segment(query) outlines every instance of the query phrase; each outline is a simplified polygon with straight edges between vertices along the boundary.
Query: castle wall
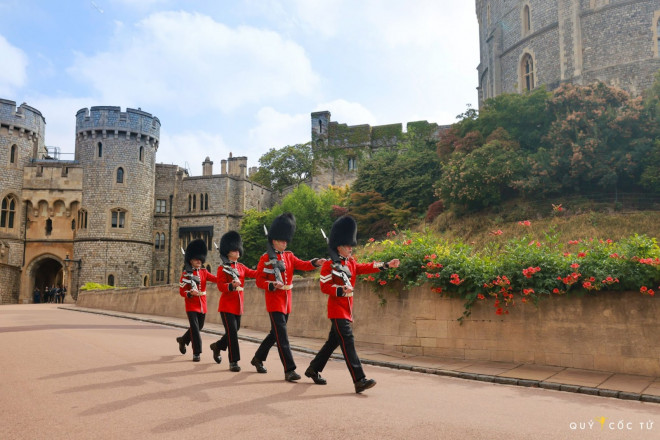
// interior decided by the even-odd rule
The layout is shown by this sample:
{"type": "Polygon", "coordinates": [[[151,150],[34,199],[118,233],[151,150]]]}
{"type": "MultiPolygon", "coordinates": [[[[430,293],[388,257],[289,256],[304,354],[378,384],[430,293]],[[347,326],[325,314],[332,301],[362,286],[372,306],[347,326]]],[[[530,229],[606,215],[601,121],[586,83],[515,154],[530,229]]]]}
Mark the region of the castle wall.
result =
{"type": "Polygon", "coordinates": [[[18,303],[20,283],[20,267],[0,263],[0,304],[14,304],[18,303]]]}
{"type": "Polygon", "coordinates": [[[622,88],[635,95],[639,95],[652,84],[654,74],[659,69],[657,23],[660,7],[660,0],[476,0],[480,39],[479,90],[480,105],[485,98],[504,93],[521,92],[521,59],[524,54],[529,53],[534,60],[535,86],[544,84],[550,89],[556,88],[564,81],[585,84],[600,81],[622,88]],[[523,28],[522,7],[526,4],[531,8],[531,30],[525,35],[523,28]]]}

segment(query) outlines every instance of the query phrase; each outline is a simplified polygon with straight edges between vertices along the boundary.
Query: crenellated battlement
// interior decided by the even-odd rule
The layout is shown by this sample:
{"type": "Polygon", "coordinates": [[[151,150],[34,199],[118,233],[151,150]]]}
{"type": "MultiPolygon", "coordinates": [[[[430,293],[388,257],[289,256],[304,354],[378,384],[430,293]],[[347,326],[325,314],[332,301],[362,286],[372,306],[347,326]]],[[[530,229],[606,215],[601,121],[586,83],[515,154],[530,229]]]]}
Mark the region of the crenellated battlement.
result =
{"type": "Polygon", "coordinates": [[[17,107],[15,102],[10,100],[0,99],[0,124],[8,128],[10,133],[15,130],[21,133],[25,133],[29,136],[34,136],[40,139],[44,139],[45,133],[45,119],[40,111],[24,103],[17,107]]]}
{"type": "Polygon", "coordinates": [[[120,133],[129,134],[133,133],[147,137],[157,143],[159,139],[161,125],[158,118],[140,109],[135,109],[127,108],[125,112],[122,112],[120,107],[112,106],[95,106],[90,109],[84,108],[79,110],[76,115],[76,133],[79,135],[88,135],[95,136],[99,131],[103,136],[112,135],[116,136],[120,133]]]}

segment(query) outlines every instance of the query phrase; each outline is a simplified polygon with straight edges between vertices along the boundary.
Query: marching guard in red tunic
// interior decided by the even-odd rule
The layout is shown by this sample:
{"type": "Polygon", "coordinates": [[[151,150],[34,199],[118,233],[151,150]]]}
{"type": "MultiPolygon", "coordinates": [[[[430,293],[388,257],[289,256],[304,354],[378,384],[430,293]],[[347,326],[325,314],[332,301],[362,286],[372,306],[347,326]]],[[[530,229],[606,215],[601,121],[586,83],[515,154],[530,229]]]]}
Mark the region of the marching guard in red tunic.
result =
{"type": "Polygon", "coordinates": [[[324,263],[320,272],[320,283],[321,291],[328,296],[327,315],[332,324],[328,339],[305,371],[305,375],[313,380],[316,384],[324,385],[328,382],[320,375],[333,352],[339,345],[354,384],[357,394],[376,385],[376,380],[366,378],[355,348],[352,330],[353,314],[353,292],[357,275],[373,273],[390,268],[397,268],[401,262],[396,258],[386,263],[379,262],[365,263],[358,263],[352,256],[352,247],[356,245],[357,229],[356,221],[351,216],[343,216],[336,220],[333,224],[328,243],[331,259],[324,263]]]}
{"type": "Polygon", "coordinates": [[[220,350],[229,350],[229,370],[238,373],[241,369],[238,363],[240,355],[237,333],[240,328],[241,317],[244,309],[244,287],[245,277],[256,278],[256,270],[251,269],[237,261],[243,254],[243,246],[242,239],[239,233],[235,231],[229,231],[221,237],[219,249],[223,265],[218,266],[217,277],[217,286],[221,293],[218,310],[226,333],[217,341],[210,345],[214,360],[219,364],[222,360],[220,350]]]}
{"type": "Polygon", "coordinates": [[[310,271],[320,267],[326,259],[316,259],[305,261],[298,258],[290,251],[285,250],[292,239],[295,231],[295,217],[290,213],[285,213],[275,218],[268,233],[268,251],[261,258],[258,264],[257,271],[256,285],[265,291],[266,307],[270,317],[271,325],[271,330],[257,350],[251,362],[256,369],[258,373],[266,373],[267,369],[263,365],[272,346],[277,342],[278,352],[285,371],[285,380],[292,382],[302,378],[295,371],[296,367],[289,343],[286,325],[292,309],[292,283],[294,270],[310,271]]]}
{"type": "Polygon", "coordinates": [[[185,267],[180,279],[179,290],[181,296],[185,298],[185,307],[190,326],[184,335],[176,339],[179,345],[180,354],[186,354],[186,346],[192,342],[193,354],[193,362],[200,362],[201,346],[201,331],[203,327],[207,310],[206,285],[207,281],[217,283],[217,278],[202,267],[207,255],[207,246],[205,240],[197,239],[190,242],[187,247],[184,256],[185,267]]]}

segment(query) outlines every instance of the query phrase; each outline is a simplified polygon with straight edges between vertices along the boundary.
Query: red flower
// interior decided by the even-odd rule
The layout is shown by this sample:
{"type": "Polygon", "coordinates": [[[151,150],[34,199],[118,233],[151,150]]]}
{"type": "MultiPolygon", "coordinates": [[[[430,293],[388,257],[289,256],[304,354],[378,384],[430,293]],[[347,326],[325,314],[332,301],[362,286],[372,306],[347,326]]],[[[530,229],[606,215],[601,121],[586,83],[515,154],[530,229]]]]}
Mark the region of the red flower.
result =
{"type": "Polygon", "coordinates": [[[580,267],[581,266],[577,263],[572,263],[570,267],[574,269],[576,269],[580,267]]]}
{"type": "Polygon", "coordinates": [[[645,286],[643,286],[640,288],[640,292],[643,293],[647,292],[648,288],[645,286]]]}
{"type": "Polygon", "coordinates": [[[386,283],[388,282],[384,280],[380,280],[379,283],[381,286],[384,285],[388,284],[386,283]]]}
{"type": "Polygon", "coordinates": [[[485,298],[485,296],[484,295],[480,293],[480,294],[477,295],[477,298],[481,300],[484,300],[485,298]]]}
{"type": "Polygon", "coordinates": [[[528,220],[524,220],[526,221],[519,221],[518,224],[524,226],[531,226],[531,222],[528,220]]]}
{"type": "Polygon", "coordinates": [[[369,242],[373,242],[376,240],[373,238],[369,238],[368,240],[369,242]]]}
{"type": "Polygon", "coordinates": [[[554,288],[553,291],[553,293],[557,294],[561,293],[560,292],[558,288],[554,288]]]}
{"type": "Polygon", "coordinates": [[[579,252],[577,255],[578,258],[582,258],[586,257],[586,253],[584,252],[579,252]]]}

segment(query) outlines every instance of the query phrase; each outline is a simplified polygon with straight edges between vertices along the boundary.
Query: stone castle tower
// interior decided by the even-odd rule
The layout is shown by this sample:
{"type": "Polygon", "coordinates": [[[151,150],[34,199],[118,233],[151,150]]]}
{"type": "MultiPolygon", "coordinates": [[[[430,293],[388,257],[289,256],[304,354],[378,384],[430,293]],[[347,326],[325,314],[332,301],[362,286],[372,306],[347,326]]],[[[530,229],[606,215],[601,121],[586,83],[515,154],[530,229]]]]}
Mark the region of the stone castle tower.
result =
{"type": "Polygon", "coordinates": [[[122,286],[133,287],[147,284],[152,270],[150,257],[152,248],[155,172],[155,161],[160,133],[160,121],[147,112],[131,109],[121,112],[119,107],[102,106],[79,110],[76,115],[76,132],[75,159],[85,171],[82,186],[84,190],[76,228],[73,254],[84,261],[79,274],[82,279],[122,280],[122,286]]]}
{"type": "Polygon", "coordinates": [[[533,89],[543,84],[553,90],[565,81],[583,85],[599,81],[621,88],[636,96],[652,85],[654,75],[660,68],[660,0],[476,0],[476,11],[479,24],[480,54],[478,89],[480,106],[486,99],[505,93],[520,92],[533,89]]]}
{"type": "Polygon", "coordinates": [[[219,243],[220,236],[231,229],[237,229],[247,209],[263,210],[271,208],[277,199],[270,190],[248,179],[247,157],[230,157],[221,161],[221,174],[213,174],[213,162],[207,157],[203,164],[203,176],[190,176],[186,170],[176,165],[156,164],[161,125],[157,117],[141,110],[102,106],[80,109],[76,115],[76,134],[74,160],[61,160],[57,149],[45,146],[45,118],[39,111],[25,104],[18,107],[14,101],[0,100],[0,303],[32,303],[34,287],[66,286],[71,297],[75,298],[79,287],[87,282],[127,287],[158,285],[178,282],[183,264],[182,250],[194,238],[205,239],[209,248],[206,267],[214,273],[221,261],[214,245],[219,243]]]}

